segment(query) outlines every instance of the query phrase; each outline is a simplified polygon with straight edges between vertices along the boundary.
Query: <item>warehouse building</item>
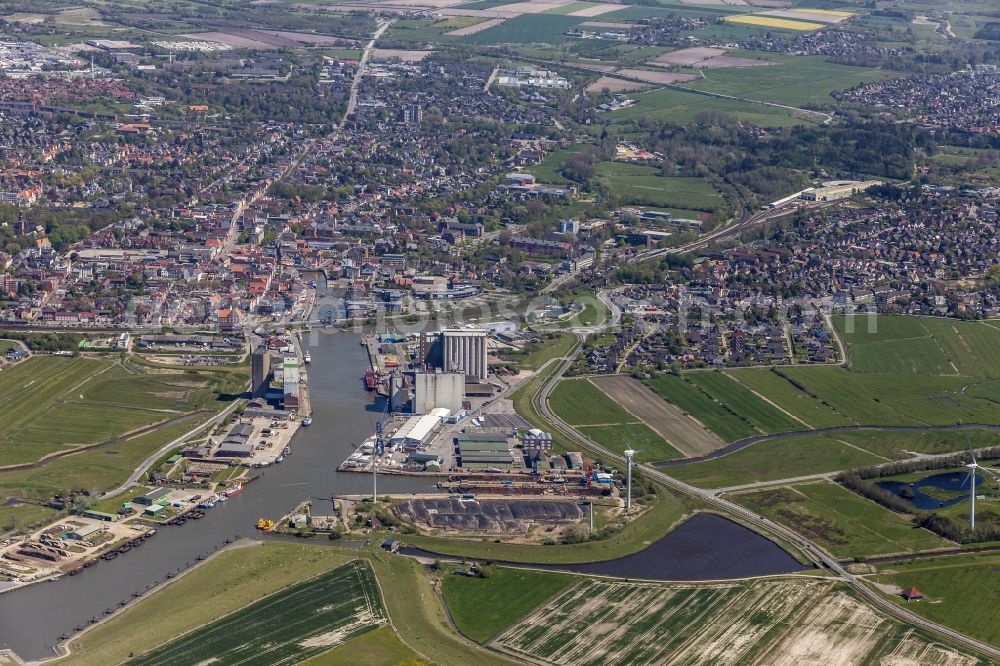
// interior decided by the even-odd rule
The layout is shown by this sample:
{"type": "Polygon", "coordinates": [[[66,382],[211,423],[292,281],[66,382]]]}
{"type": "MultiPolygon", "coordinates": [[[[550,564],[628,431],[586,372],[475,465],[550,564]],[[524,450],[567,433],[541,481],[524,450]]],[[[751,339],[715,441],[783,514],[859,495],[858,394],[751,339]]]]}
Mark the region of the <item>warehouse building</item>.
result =
{"type": "Polygon", "coordinates": [[[135,504],[146,506],[151,506],[160,503],[168,503],[171,493],[171,489],[160,487],[143,494],[136,497],[131,501],[135,504]]]}
{"type": "Polygon", "coordinates": [[[404,450],[411,451],[424,448],[429,444],[440,429],[444,420],[451,414],[447,409],[437,408],[424,415],[410,417],[389,439],[391,445],[400,447],[404,450]]]}
{"type": "Polygon", "coordinates": [[[467,469],[481,469],[493,467],[508,468],[513,467],[513,457],[506,433],[499,429],[460,433],[455,439],[458,466],[467,469]]]}

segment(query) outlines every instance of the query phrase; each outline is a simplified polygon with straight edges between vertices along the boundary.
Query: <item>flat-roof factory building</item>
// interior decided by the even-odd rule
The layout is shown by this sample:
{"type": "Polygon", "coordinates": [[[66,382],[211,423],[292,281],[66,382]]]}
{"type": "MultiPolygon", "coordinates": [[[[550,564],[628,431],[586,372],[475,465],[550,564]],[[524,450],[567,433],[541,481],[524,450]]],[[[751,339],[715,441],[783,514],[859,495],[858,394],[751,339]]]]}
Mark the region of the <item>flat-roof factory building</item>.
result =
{"type": "Polygon", "coordinates": [[[443,422],[450,414],[450,410],[437,408],[424,415],[410,417],[390,438],[390,444],[402,447],[405,450],[414,450],[425,447],[430,443],[440,428],[443,422]]]}
{"type": "Polygon", "coordinates": [[[504,467],[509,468],[513,466],[513,456],[506,434],[498,429],[494,431],[468,432],[456,436],[455,440],[457,452],[458,463],[462,468],[471,469],[493,467],[504,467]]]}

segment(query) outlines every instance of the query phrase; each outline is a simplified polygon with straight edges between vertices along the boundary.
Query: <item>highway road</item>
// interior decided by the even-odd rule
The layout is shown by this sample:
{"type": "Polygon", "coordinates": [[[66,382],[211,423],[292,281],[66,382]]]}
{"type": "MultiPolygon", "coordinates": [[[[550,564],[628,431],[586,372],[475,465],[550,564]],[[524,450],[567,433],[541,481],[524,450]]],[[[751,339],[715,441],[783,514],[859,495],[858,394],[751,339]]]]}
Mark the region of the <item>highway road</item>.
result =
{"type": "MultiPolygon", "coordinates": [[[[745,524],[764,534],[778,539],[788,545],[799,548],[812,561],[833,572],[872,604],[894,618],[946,638],[953,642],[1000,661],[1000,649],[924,618],[886,598],[866,584],[864,580],[847,571],[837,560],[818,545],[797,532],[725,499],[716,496],[715,491],[697,488],[672,477],[651,466],[640,465],[643,474],[674,491],[699,500],[722,513],[737,517],[745,524]]],[[[532,398],[533,407],[559,432],[586,450],[624,467],[626,463],[624,457],[608,450],[583,435],[564,422],[549,409],[548,396],[579,354],[587,333],[577,330],[578,344],[566,357],[561,366],[532,398]]]]}

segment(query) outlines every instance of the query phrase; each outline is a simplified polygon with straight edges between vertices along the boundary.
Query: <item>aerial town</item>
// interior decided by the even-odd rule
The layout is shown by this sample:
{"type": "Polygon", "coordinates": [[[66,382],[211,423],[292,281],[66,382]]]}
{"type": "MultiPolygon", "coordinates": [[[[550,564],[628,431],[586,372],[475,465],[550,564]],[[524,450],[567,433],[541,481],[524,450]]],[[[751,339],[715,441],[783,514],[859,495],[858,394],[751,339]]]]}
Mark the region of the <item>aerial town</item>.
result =
{"type": "Polygon", "coordinates": [[[988,0],[852,2],[845,0],[594,0],[336,0],[320,3],[19,0],[0,6],[0,542],[0,663],[145,664],[374,664],[792,664],[975,665],[1000,663],[1000,621],[981,611],[1000,599],[988,580],[1000,567],[1000,240],[1000,19],[988,0]]]}

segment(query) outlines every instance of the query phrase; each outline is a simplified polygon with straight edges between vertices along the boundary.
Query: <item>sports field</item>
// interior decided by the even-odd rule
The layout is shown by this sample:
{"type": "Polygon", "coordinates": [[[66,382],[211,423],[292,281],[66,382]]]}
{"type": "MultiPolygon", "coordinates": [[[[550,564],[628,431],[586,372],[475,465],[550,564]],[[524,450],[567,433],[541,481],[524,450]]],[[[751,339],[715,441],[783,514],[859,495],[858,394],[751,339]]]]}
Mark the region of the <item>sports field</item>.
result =
{"type": "Polygon", "coordinates": [[[846,558],[896,554],[950,547],[954,545],[929,531],[916,527],[913,523],[912,516],[896,514],[831,482],[813,482],[733,495],[730,499],[774,520],[788,525],[800,533],[815,541],[837,557],[846,558]]]}
{"type": "Polygon", "coordinates": [[[937,666],[978,664],[977,659],[942,646],[931,647],[924,637],[893,622],[863,604],[834,582],[800,577],[735,583],[700,585],[648,584],[584,579],[498,637],[494,643],[529,658],[555,664],[578,665],[629,664],[638,665],[670,663],[679,664],[711,663],[721,666],[754,663],[788,666],[805,664],[916,663],[911,661],[894,661],[890,655],[913,652],[928,656],[918,663],[937,666]]]}
{"type": "Polygon", "coordinates": [[[215,664],[219,665],[264,662],[272,665],[292,664],[321,653],[388,622],[373,572],[367,564],[357,560],[312,579],[298,583],[128,662],[135,665],[215,664]]]}

